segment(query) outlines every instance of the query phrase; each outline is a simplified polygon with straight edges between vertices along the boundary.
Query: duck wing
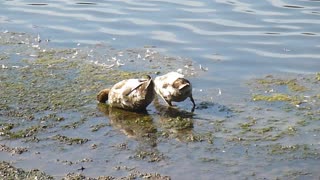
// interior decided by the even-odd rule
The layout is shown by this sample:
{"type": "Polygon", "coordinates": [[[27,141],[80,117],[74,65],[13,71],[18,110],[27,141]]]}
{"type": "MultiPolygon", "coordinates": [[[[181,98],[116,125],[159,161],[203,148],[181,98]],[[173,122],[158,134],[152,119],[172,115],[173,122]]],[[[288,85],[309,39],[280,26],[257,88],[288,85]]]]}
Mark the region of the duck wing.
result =
{"type": "Polygon", "coordinates": [[[124,88],[124,90],[122,94],[125,96],[128,96],[136,90],[140,89],[140,91],[143,91],[149,87],[151,82],[151,79],[129,79],[126,84],[124,88]]]}

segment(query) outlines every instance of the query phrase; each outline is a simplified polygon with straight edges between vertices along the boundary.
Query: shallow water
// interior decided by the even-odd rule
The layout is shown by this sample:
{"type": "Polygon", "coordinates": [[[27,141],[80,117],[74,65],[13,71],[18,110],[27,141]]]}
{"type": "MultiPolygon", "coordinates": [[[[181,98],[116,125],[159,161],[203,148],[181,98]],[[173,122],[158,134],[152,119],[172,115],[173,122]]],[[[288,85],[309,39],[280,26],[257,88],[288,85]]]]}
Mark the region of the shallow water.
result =
{"type": "Polygon", "coordinates": [[[272,72],[300,72],[307,73],[314,72],[319,70],[318,62],[320,57],[319,50],[320,14],[319,1],[307,0],[271,0],[254,2],[241,0],[219,1],[177,1],[173,2],[160,0],[145,1],[141,0],[137,1],[126,0],[122,1],[94,1],[90,2],[82,1],[52,1],[45,3],[41,1],[23,1],[16,0],[2,2],[0,18],[1,30],[18,31],[39,33],[43,39],[51,39],[50,43],[73,47],[78,43],[82,45],[104,43],[116,48],[139,48],[149,44],[156,47],[160,50],[172,55],[188,57],[208,68],[207,76],[216,78],[223,81],[231,81],[238,78],[244,78],[272,72]]]}
{"type": "MultiPolygon", "coordinates": [[[[0,143],[12,147],[28,147],[28,152],[11,156],[9,152],[1,151],[1,160],[12,161],[14,165],[28,169],[37,168],[55,177],[60,178],[71,172],[81,173],[87,176],[94,177],[105,175],[120,177],[126,176],[134,170],[146,172],[157,172],[175,179],[187,179],[194,176],[199,179],[224,178],[230,179],[295,178],[317,179],[320,175],[318,171],[320,167],[319,94],[319,81],[315,81],[315,73],[320,71],[320,19],[320,1],[308,0],[282,1],[278,0],[256,1],[233,0],[227,1],[178,1],[172,2],[164,0],[135,1],[127,0],[102,2],[98,1],[61,1],[55,0],[44,3],[40,1],[1,1],[0,12],[0,22],[1,38],[7,37],[8,32],[26,32],[41,36],[40,50],[33,52],[31,47],[23,48],[1,45],[1,49],[8,58],[0,61],[1,83],[13,80],[15,75],[18,82],[25,82],[19,75],[34,77],[40,74],[41,78],[36,80],[55,93],[55,87],[74,88],[81,87],[80,95],[93,97],[77,107],[47,111],[34,112],[35,118],[28,121],[24,115],[10,115],[16,105],[23,114],[23,105],[17,101],[6,99],[6,94],[12,95],[12,89],[4,88],[2,104],[9,103],[9,110],[1,109],[0,123],[11,122],[19,124],[18,128],[23,129],[32,125],[47,125],[40,133],[30,137],[14,140],[3,137],[0,143]],[[140,115],[123,112],[118,113],[96,103],[94,99],[95,93],[102,87],[100,79],[90,84],[71,84],[76,73],[66,67],[67,71],[48,70],[49,74],[30,70],[20,59],[26,58],[37,59],[33,55],[42,50],[51,47],[77,48],[78,49],[62,55],[67,59],[80,58],[83,65],[94,64],[96,68],[108,69],[112,63],[118,64],[115,69],[165,72],[182,68],[193,83],[195,100],[199,106],[194,113],[190,113],[191,102],[186,101],[178,105],[178,110],[152,104],[148,109],[149,115],[140,115]],[[298,83],[307,86],[308,92],[292,92],[286,87],[274,85],[264,86],[256,82],[254,78],[263,78],[268,74],[272,74],[275,78],[298,79],[298,83]],[[285,102],[260,102],[252,101],[252,94],[271,94],[274,92],[286,92],[291,96],[300,95],[306,103],[300,106],[285,102]],[[89,142],[69,145],[56,135],[71,137],[87,138],[89,142]],[[41,119],[51,112],[66,119],[50,124],[53,118],[41,119]],[[91,131],[95,125],[103,125],[96,131],[91,131]],[[14,68],[17,64],[26,69],[14,68]],[[40,142],[34,142],[33,137],[38,138],[40,142]],[[85,171],[76,170],[85,166],[85,171]]],[[[41,109],[37,102],[27,99],[25,101],[35,103],[29,106],[41,109]]],[[[28,66],[38,68],[37,64],[29,63],[28,66]]]]}

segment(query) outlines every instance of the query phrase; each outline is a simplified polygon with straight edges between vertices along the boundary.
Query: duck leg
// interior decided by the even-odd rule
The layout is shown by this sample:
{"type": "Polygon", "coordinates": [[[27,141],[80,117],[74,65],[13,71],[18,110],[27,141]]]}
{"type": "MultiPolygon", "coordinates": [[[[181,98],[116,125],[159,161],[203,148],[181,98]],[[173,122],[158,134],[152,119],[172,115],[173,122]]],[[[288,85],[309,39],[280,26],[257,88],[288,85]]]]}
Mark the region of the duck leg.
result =
{"type": "Polygon", "coordinates": [[[165,100],[165,101],[169,106],[173,106],[171,102],[172,101],[169,101],[165,100]]]}
{"type": "Polygon", "coordinates": [[[189,97],[191,101],[193,104],[193,108],[197,107],[196,106],[195,102],[192,96],[192,95],[189,97]]]}

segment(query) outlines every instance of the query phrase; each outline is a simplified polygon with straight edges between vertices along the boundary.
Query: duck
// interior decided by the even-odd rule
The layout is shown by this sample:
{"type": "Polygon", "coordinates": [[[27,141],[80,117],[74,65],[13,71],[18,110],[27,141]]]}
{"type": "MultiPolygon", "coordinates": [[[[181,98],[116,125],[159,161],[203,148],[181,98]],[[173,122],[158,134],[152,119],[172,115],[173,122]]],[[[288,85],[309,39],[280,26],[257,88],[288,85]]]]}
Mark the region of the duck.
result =
{"type": "Polygon", "coordinates": [[[173,107],[172,102],[180,102],[185,100],[189,97],[193,105],[192,109],[194,110],[195,106],[196,106],[192,93],[192,86],[190,82],[190,81],[185,78],[184,79],[184,75],[177,72],[170,72],[166,74],[161,76],[156,77],[154,81],[155,85],[155,92],[171,107],[172,105],[173,107]]]}
{"type": "Polygon", "coordinates": [[[107,88],[100,91],[97,96],[97,100],[101,103],[105,103],[108,102],[109,106],[123,109],[131,111],[145,111],[147,106],[152,102],[155,96],[154,83],[151,77],[147,74],[147,78],[133,79],[126,79],[119,82],[114,85],[110,88],[107,88]]]}

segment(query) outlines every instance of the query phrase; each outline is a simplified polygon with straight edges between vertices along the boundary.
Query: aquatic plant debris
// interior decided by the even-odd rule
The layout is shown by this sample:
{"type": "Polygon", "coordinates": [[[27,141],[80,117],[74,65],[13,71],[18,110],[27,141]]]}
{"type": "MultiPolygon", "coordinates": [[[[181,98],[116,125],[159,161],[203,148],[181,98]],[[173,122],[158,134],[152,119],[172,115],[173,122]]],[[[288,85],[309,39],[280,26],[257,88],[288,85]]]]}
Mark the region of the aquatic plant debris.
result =
{"type": "Polygon", "coordinates": [[[0,161],[0,169],[1,169],[0,173],[0,177],[6,179],[44,179],[53,180],[54,178],[42,172],[37,169],[29,170],[31,171],[26,171],[20,168],[17,168],[8,163],[9,162],[0,161]]]}

